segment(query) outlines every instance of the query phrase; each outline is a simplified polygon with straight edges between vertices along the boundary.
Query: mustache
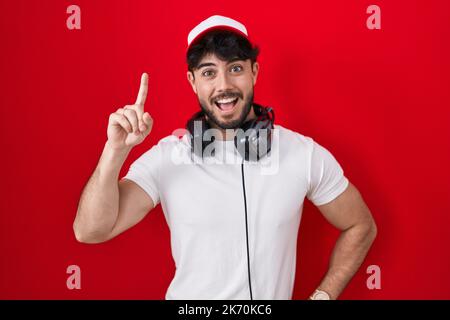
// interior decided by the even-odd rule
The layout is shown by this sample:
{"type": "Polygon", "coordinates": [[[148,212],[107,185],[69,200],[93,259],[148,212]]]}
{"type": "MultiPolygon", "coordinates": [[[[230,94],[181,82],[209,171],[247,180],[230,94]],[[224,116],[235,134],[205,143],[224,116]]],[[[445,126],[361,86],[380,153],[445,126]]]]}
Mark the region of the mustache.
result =
{"type": "Polygon", "coordinates": [[[211,99],[211,102],[214,103],[219,100],[229,98],[239,98],[243,99],[243,97],[241,93],[237,92],[225,92],[211,99]]]}

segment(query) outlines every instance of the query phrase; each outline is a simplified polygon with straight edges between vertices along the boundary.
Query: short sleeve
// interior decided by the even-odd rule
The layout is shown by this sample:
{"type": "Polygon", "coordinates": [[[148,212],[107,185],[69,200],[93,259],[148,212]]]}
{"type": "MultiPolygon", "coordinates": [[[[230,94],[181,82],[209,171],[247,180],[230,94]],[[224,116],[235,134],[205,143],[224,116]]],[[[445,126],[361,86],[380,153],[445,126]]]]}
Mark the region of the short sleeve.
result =
{"type": "Polygon", "coordinates": [[[326,149],[314,141],[313,144],[311,155],[309,179],[309,186],[307,194],[307,198],[317,206],[325,204],[333,200],[343,192],[347,188],[349,181],[345,176],[342,168],[332,154],[326,149]]]}
{"type": "Polygon", "coordinates": [[[161,146],[157,144],[143,154],[131,164],[129,169],[127,173],[123,178],[128,179],[134,182],[140,186],[152,199],[156,207],[156,205],[160,202],[159,187],[159,174],[161,167],[161,146]]]}

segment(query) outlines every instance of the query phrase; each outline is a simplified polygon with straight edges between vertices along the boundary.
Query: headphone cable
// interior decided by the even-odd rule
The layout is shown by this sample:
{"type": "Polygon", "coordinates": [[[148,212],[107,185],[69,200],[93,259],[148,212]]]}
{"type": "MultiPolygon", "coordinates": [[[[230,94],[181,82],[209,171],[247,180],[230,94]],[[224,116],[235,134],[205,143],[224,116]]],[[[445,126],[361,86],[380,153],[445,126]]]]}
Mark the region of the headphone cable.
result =
{"type": "Polygon", "coordinates": [[[245,216],[246,234],[247,254],[248,275],[249,286],[250,294],[250,300],[253,300],[252,290],[251,283],[250,264],[249,249],[248,230],[247,215],[247,211],[246,192],[245,188],[244,167],[244,160],[245,162],[244,158],[241,165],[242,180],[243,192],[244,200],[245,216]]]}

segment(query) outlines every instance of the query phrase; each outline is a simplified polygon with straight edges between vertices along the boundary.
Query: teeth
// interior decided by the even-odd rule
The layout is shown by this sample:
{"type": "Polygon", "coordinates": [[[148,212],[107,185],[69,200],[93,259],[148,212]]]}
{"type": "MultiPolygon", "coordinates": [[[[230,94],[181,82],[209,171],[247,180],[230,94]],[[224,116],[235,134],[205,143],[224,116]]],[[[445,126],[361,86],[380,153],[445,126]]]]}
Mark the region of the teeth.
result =
{"type": "Polygon", "coordinates": [[[224,103],[229,103],[235,100],[237,98],[230,98],[226,99],[218,100],[217,103],[226,104],[224,103]]]}

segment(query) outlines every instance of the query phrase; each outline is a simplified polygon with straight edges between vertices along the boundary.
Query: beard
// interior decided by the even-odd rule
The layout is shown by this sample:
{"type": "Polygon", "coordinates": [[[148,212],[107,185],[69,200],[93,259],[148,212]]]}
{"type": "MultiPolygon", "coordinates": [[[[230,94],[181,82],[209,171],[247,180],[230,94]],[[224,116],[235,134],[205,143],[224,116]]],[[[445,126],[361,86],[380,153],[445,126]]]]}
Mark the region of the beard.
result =
{"type": "Polygon", "coordinates": [[[254,95],[252,91],[251,93],[245,101],[244,100],[244,105],[238,119],[227,121],[222,121],[217,117],[213,111],[208,108],[206,103],[199,99],[199,103],[202,110],[207,116],[207,120],[210,125],[214,124],[222,129],[236,129],[240,128],[245,121],[250,111],[253,104],[254,95]]]}

